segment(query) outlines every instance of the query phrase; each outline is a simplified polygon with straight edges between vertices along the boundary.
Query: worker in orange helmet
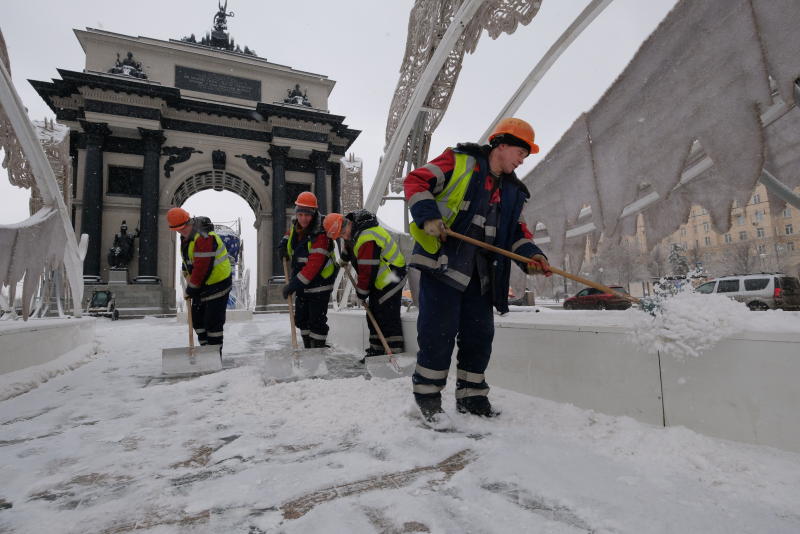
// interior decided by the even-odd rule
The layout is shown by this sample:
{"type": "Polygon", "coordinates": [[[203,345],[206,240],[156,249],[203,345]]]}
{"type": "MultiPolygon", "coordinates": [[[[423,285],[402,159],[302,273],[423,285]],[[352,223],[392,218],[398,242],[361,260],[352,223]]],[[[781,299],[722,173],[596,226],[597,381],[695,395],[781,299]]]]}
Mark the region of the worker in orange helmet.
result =
{"type": "Polygon", "coordinates": [[[305,348],[325,347],[328,330],[327,319],[328,306],[338,268],[336,264],[333,249],[333,241],[326,236],[322,224],[323,216],[319,213],[317,198],[312,192],[304,191],[299,194],[295,202],[295,214],[288,231],[280,243],[279,252],[282,258],[287,258],[291,263],[290,278],[282,290],[283,296],[286,300],[291,294],[296,294],[295,307],[295,323],[300,330],[305,348]]]}
{"type": "Polygon", "coordinates": [[[185,297],[191,299],[193,326],[198,338],[200,345],[218,345],[222,355],[223,335],[228,297],[232,285],[232,266],[224,243],[214,231],[214,226],[208,217],[199,216],[192,218],[187,211],[179,207],[173,207],[168,211],[166,216],[169,227],[180,234],[180,248],[182,260],[182,272],[187,282],[185,297]]]}
{"type": "Polygon", "coordinates": [[[499,413],[488,400],[489,386],[484,376],[490,360],[494,330],[492,306],[502,313],[508,312],[508,291],[511,264],[507,258],[454,238],[447,239],[446,228],[530,258],[529,262],[517,264],[532,274],[552,275],[545,255],[533,242],[533,236],[522,216],[523,207],[530,195],[527,188],[514,173],[528,155],[540,152],[531,125],[519,118],[504,118],[496,125],[486,146],[467,142],[447,149],[437,158],[408,174],[404,182],[405,197],[413,219],[409,230],[416,243],[409,264],[421,270],[419,298],[417,365],[412,379],[414,398],[424,418],[432,422],[438,420],[442,411],[441,392],[445,386],[454,346],[457,342],[456,408],[460,412],[491,418],[499,413]]]}
{"type": "MultiPolygon", "coordinates": [[[[323,224],[328,237],[335,240],[341,238],[344,244],[342,256],[353,264],[357,271],[356,288],[357,297],[365,303],[369,299],[368,308],[372,313],[392,353],[404,352],[404,342],[400,312],[402,292],[407,278],[406,263],[398,243],[387,230],[380,226],[376,215],[366,210],[362,209],[343,216],[337,212],[326,215],[323,224]]],[[[369,346],[364,358],[386,354],[373,323],[368,320],[369,346]]]]}

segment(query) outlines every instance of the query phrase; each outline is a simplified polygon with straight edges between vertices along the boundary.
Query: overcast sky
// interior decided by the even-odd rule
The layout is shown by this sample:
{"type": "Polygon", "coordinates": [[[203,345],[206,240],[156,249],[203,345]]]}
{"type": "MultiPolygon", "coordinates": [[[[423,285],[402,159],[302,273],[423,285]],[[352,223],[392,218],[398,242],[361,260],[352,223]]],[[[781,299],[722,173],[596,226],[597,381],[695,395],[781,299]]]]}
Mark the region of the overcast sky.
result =
{"type": "MultiPolygon", "coordinates": [[[[229,32],[239,45],[247,45],[269,61],[328,76],[337,82],[329,100],[330,113],[346,116],[345,124],[363,132],[349,150],[364,161],[365,194],[377,169],[384,142],[386,119],[404,53],[411,0],[307,0],[303,2],[264,0],[228,0],[228,9],[236,14],[228,20],[229,32]]],[[[56,69],[83,70],[84,55],[72,29],[89,27],[167,40],[210,31],[217,0],[185,0],[124,2],[104,0],[29,0],[0,2],[0,24],[9,52],[14,82],[33,120],[54,116],[26,80],[48,80],[59,77],[56,69]]],[[[580,113],[589,109],[616,78],[643,41],[674,6],[675,0],[615,0],[558,61],[516,115],[532,123],[542,153],[530,157],[518,173],[523,176],[545,155],[580,113]]],[[[431,158],[458,141],[476,141],[543,54],[587,4],[589,0],[543,0],[541,10],[528,26],[520,26],[514,35],[503,35],[493,42],[484,32],[475,54],[465,56],[462,70],[447,113],[432,139],[431,158]]],[[[217,221],[242,219],[247,247],[255,247],[254,216],[244,201],[232,193],[208,192],[195,195],[183,206],[193,213],[202,213],[217,221]]],[[[0,170],[0,223],[18,222],[27,216],[27,192],[10,186],[4,170],[0,170]]],[[[381,217],[398,227],[403,226],[400,202],[390,202],[380,210],[381,217]]],[[[246,262],[255,275],[255,254],[250,252],[246,262]]]]}

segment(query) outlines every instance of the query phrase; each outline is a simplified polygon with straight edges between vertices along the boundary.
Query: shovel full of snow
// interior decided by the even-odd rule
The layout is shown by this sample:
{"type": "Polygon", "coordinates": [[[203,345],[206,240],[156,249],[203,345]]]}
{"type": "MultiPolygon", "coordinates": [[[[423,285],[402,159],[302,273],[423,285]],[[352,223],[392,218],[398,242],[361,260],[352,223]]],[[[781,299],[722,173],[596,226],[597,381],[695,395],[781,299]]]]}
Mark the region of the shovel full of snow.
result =
{"type": "MultiPolygon", "coordinates": [[[[555,274],[578,282],[585,285],[630,301],[635,304],[640,304],[644,310],[652,313],[654,308],[651,301],[646,302],[630,295],[618,292],[602,284],[593,281],[567,272],[549,265],[549,269],[555,274]]],[[[445,229],[446,234],[487,250],[494,252],[523,263],[530,263],[531,259],[467,236],[456,232],[446,227],[445,229]]]]}
{"type": "MultiPolygon", "coordinates": [[[[292,349],[283,348],[265,351],[264,377],[281,380],[279,379],[303,378],[317,376],[328,373],[325,363],[325,357],[328,352],[327,348],[306,349],[302,350],[298,347],[293,301],[293,296],[289,294],[287,301],[290,321],[292,349]]],[[[289,278],[288,260],[284,259],[283,264],[285,279],[288,284],[289,278]]]]}
{"type": "MultiPolygon", "coordinates": [[[[375,318],[366,303],[363,304],[367,315],[380,340],[385,352],[385,355],[369,356],[365,358],[365,363],[367,370],[372,377],[391,379],[411,376],[415,369],[415,361],[402,366],[396,355],[392,351],[387,342],[375,318]]],[[[354,288],[357,284],[348,268],[344,266],[345,272],[354,288]]]]}
{"type": "Polygon", "coordinates": [[[186,301],[187,309],[187,319],[189,335],[189,348],[170,348],[162,350],[162,374],[169,376],[182,376],[213,372],[221,370],[222,366],[220,347],[216,345],[195,346],[194,341],[191,300],[187,297],[186,301]]]}

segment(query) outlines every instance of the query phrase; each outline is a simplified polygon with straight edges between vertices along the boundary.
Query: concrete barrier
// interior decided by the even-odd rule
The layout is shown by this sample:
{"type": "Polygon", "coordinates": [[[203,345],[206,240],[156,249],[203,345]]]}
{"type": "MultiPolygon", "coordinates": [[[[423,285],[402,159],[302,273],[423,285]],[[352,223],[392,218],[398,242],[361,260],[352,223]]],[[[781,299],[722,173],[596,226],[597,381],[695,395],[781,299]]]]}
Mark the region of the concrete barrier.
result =
{"type": "Polygon", "coordinates": [[[46,363],[80,346],[92,343],[95,335],[95,318],[85,317],[78,319],[32,319],[26,322],[18,321],[0,323],[0,375],[29,367],[46,363]]]}
{"type": "MultiPolygon", "coordinates": [[[[625,415],[649,424],[674,426],[681,425],[707,435],[800,452],[800,335],[795,333],[775,333],[743,332],[724,339],[699,357],[679,359],[669,355],[646,353],[628,340],[628,329],[621,324],[615,326],[580,324],[583,315],[573,312],[536,314],[527,312],[497,318],[492,360],[486,374],[490,385],[566,403],[612,415],[625,415]]],[[[330,343],[354,351],[363,351],[367,345],[368,334],[363,310],[329,311],[330,343]]],[[[416,353],[416,314],[410,312],[402,317],[407,352],[416,353]]]]}

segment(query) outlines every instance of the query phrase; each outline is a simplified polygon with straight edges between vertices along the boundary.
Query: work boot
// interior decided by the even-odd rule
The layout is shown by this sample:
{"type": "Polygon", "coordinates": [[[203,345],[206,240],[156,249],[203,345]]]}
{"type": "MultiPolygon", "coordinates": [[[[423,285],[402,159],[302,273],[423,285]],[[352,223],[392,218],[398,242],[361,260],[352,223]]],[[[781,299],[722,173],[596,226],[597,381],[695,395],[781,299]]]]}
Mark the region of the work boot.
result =
{"type": "Polygon", "coordinates": [[[424,419],[428,422],[435,422],[437,414],[444,413],[441,404],[441,394],[438,393],[434,394],[414,394],[415,400],[424,419]]]}
{"type": "Polygon", "coordinates": [[[456,408],[459,413],[467,413],[483,417],[491,418],[499,415],[501,412],[495,409],[494,410],[487,396],[479,395],[460,398],[456,400],[456,408]]]}
{"type": "Polygon", "coordinates": [[[321,340],[313,338],[311,338],[311,347],[309,348],[326,348],[329,346],[325,344],[325,340],[321,340]]]}
{"type": "Polygon", "coordinates": [[[312,341],[310,335],[302,335],[302,337],[304,348],[312,348],[312,341]]]}

